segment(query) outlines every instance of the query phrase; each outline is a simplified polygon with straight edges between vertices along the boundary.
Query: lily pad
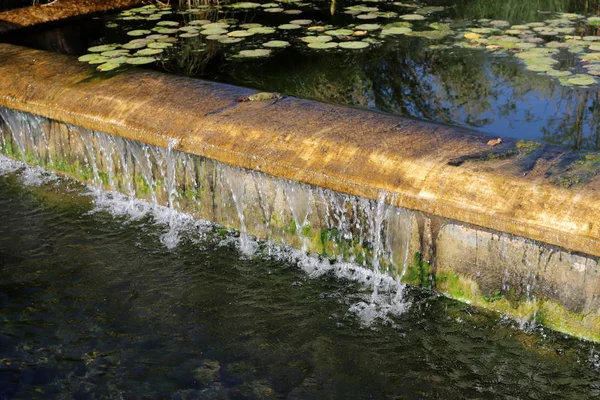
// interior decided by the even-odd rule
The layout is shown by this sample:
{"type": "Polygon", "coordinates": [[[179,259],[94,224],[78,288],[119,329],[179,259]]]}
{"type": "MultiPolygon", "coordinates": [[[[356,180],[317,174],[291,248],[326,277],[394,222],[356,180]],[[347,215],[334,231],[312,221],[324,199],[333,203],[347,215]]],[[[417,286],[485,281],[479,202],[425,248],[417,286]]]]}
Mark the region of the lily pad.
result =
{"type": "Polygon", "coordinates": [[[91,52],[104,52],[114,50],[119,46],[115,44],[106,44],[108,45],[103,45],[95,46],[88,48],[88,51],[91,52]]]}
{"type": "Polygon", "coordinates": [[[174,21],[161,21],[156,24],[158,26],[179,26],[179,23],[174,21]]]}
{"type": "Polygon", "coordinates": [[[369,46],[369,43],[365,42],[357,41],[349,41],[345,42],[340,42],[339,47],[346,49],[361,49],[365,48],[369,46]]]}
{"type": "Polygon", "coordinates": [[[390,28],[386,28],[382,30],[381,34],[382,36],[391,35],[403,35],[412,32],[412,28],[402,27],[394,27],[390,28]]]}
{"type": "Polygon", "coordinates": [[[213,28],[211,29],[206,29],[201,31],[200,34],[208,36],[211,35],[220,35],[227,34],[228,31],[226,29],[218,28],[213,28]]]}
{"type": "Polygon", "coordinates": [[[235,3],[230,5],[229,7],[233,8],[248,9],[256,8],[261,6],[261,4],[252,2],[241,2],[239,3],[235,3]]]}
{"type": "Polygon", "coordinates": [[[127,35],[132,36],[142,36],[146,35],[151,34],[151,31],[142,29],[138,30],[135,30],[129,31],[128,30],[127,35]]]}
{"type": "Polygon", "coordinates": [[[127,64],[138,65],[149,64],[156,61],[157,60],[153,57],[132,57],[127,60],[127,64]]]}
{"type": "Polygon", "coordinates": [[[291,24],[283,24],[278,26],[278,29],[285,30],[293,30],[302,28],[302,26],[301,25],[293,24],[289,23],[291,24]]]}
{"type": "Polygon", "coordinates": [[[307,19],[297,19],[299,20],[294,20],[290,21],[290,24],[303,25],[309,25],[314,21],[307,19]]]}
{"type": "Polygon", "coordinates": [[[227,36],[233,37],[240,38],[246,37],[254,35],[254,33],[250,32],[247,30],[236,30],[238,31],[234,31],[227,33],[227,36]]]}
{"type": "Polygon", "coordinates": [[[99,56],[98,57],[90,59],[89,61],[86,61],[90,64],[101,64],[109,62],[111,59],[107,57],[99,56]]]}
{"type": "Polygon", "coordinates": [[[302,13],[302,11],[297,9],[289,9],[291,10],[287,10],[283,11],[284,14],[293,15],[297,15],[302,13]]]}
{"type": "Polygon", "coordinates": [[[547,70],[546,74],[553,77],[563,77],[572,75],[572,72],[563,70],[555,70],[553,69],[548,71],[547,70]]]}
{"type": "Polygon", "coordinates": [[[282,12],[285,10],[282,8],[276,7],[278,8],[267,8],[263,10],[266,12],[273,13],[277,13],[282,12]]]}
{"type": "Polygon", "coordinates": [[[206,20],[202,19],[203,20],[193,20],[188,23],[189,25],[196,26],[203,26],[208,24],[212,22],[210,20],[206,20]]]}
{"type": "Polygon", "coordinates": [[[276,32],[275,28],[269,27],[259,27],[255,28],[252,28],[248,29],[248,32],[250,32],[254,34],[271,34],[276,32]]]}
{"type": "Polygon", "coordinates": [[[577,74],[567,79],[566,82],[572,85],[583,86],[591,85],[596,83],[596,79],[589,75],[583,74],[577,74]]]}
{"type": "Polygon", "coordinates": [[[197,37],[201,34],[198,32],[187,32],[179,35],[179,37],[184,38],[190,38],[197,37]]]}
{"type": "Polygon", "coordinates": [[[78,61],[83,62],[88,62],[95,59],[102,58],[106,58],[97,53],[92,53],[94,54],[87,54],[79,57],[78,60],[78,61]]]}
{"type": "Polygon", "coordinates": [[[356,18],[363,20],[370,20],[377,19],[378,17],[378,15],[372,13],[369,13],[365,14],[361,14],[356,16],[356,18]]]}
{"type": "Polygon", "coordinates": [[[244,23],[246,24],[241,24],[240,27],[241,28],[246,30],[254,28],[259,28],[263,26],[262,24],[256,23],[244,23]]]}
{"type": "Polygon", "coordinates": [[[106,71],[110,71],[115,69],[122,65],[121,63],[109,62],[107,62],[96,67],[97,70],[104,72],[106,71]]]}
{"type": "Polygon", "coordinates": [[[338,43],[334,42],[315,42],[311,43],[308,43],[308,47],[314,49],[330,49],[338,47],[338,43]]]}
{"type": "Polygon", "coordinates": [[[279,8],[279,4],[277,3],[266,3],[261,5],[262,8],[279,8]]]}
{"type": "Polygon", "coordinates": [[[116,50],[112,50],[103,52],[99,55],[106,57],[113,58],[113,57],[117,57],[130,54],[129,53],[129,51],[125,49],[120,49],[116,50]]]}
{"type": "Polygon", "coordinates": [[[243,50],[238,53],[238,56],[241,57],[248,58],[252,58],[265,57],[270,55],[271,51],[267,49],[256,49],[254,50],[243,50]]]}
{"type": "Polygon", "coordinates": [[[151,34],[153,35],[149,35],[145,38],[151,40],[155,40],[164,39],[169,37],[168,35],[160,34],[151,34]]]}
{"type": "Polygon", "coordinates": [[[125,49],[132,50],[140,49],[145,47],[151,42],[149,41],[143,40],[141,41],[132,41],[128,43],[122,45],[121,47],[125,49]]]}
{"type": "Polygon", "coordinates": [[[203,25],[202,28],[206,30],[209,29],[228,29],[230,26],[230,24],[221,22],[217,22],[215,23],[211,23],[203,25]]]}
{"type": "Polygon", "coordinates": [[[178,32],[178,29],[173,28],[169,28],[161,27],[159,28],[154,28],[155,32],[162,34],[174,34],[178,32]]]}
{"type": "Polygon", "coordinates": [[[356,26],[355,29],[360,30],[369,31],[373,31],[378,30],[382,28],[382,26],[378,24],[363,24],[356,26]]]}
{"type": "Polygon", "coordinates": [[[402,15],[398,18],[408,21],[412,21],[423,20],[426,18],[422,15],[418,14],[405,14],[407,15],[402,15]]]}
{"type": "Polygon", "coordinates": [[[216,34],[214,35],[207,35],[206,38],[208,40],[214,40],[218,41],[231,38],[226,35],[220,34],[216,34]]]}
{"type": "Polygon", "coordinates": [[[147,47],[153,49],[164,49],[170,47],[174,46],[173,45],[172,43],[160,42],[152,42],[148,43],[147,47]]]}
{"type": "Polygon", "coordinates": [[[349,36],[353,35],[354,31],[353,30],[345,29],[336,29],[334,30],[329,30],[325,32],[326,35],[339,37],[342,36],[349,36]]]}
{"type": "Polygon", "coordinates": [[[146,56],[150,56],[160,54],[164,51],[161,49],[156,49],[146,48],[148,49],[144,49],[137,51],[134,55],[135,57],[146,56]]]}
{"type": "Polygon", "coordinates": [[[274,41],[270,41],[263,43],[263,47],[272,48],[282,48],[287,47],[291,44],[290,43],[286,41],[276,40],[272,40],[274,41]]]}
{"type": "Polygon", "coordinates": [[[324,43],[329,42],[333,39],[332,36],[324,35],[320,35],[322,36],[310,36],[302,37],[301,40],[307,43],[324,43]]]}
{"type": "Polygon", "coordinates": [[[192,26],[185,26],[180,28],[179,27],[179,31],[186,32],[190,32],[195,33],[199,32],[200,28],[192,26]]]}
{"type": "Polygon", "coordinates": [[[241,42],[244,39],[237,37],[225,37],[217,40],[220,41],[218,42],[225,44],[233,44],[241,42]]]}

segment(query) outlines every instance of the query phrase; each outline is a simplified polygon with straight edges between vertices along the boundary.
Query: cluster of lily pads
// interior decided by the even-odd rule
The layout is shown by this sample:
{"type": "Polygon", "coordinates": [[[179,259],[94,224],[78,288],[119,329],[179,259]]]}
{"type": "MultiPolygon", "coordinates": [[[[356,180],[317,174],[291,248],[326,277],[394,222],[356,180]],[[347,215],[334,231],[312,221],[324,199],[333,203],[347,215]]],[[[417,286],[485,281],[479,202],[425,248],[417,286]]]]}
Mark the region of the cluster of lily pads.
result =
{"type": "MultiPolygon", "coordinates": [[[[241,2],[219,6],[207,6],[182,9],[149,5],[124,11],[106,26],[112,28],[120,28],[118,21],[139,21],[142,25],[125,33],[133,39],[126,43],[99,44],[88,49],[89,53],[80,57],[80,61],[95,64],[100,71],[109,71],[126,64],[138,65],[152,63],[165,56],[175,44],[195,40],[195,46],[217,43],[227,45],[243,44],[226,51],[230,57],[256,58],[269,56],[273,50],[295,45],[315,50],[341,49],[346,50],[359,50],[381,42],[382,37],[397,35],[419,35],[419,31],[413,30],[413,22],[420,23],[433,13],[443,11],[444,7],[421,7],[406,3],[388,3],[388,7],[394,7],[399,11],[382,10],[372,5],[353,5],[344,8],[342,12],[354,20],[351,24],[342,27],[325,24],[300,17],[306,7],[313,7],[313,3],[303,3],[299,0],[280,0],[269,3],[241,2]],[[218,18],[221,13],[237,13],[244,11],[257,16],[260,12],[290,14],[290,22],[273,26],[269,26],[254,22],[241,22],[235,18],[218,18]],[[217,16],[208,20],[209,15],[217,16]],[[174,18],[166,19],[167,15],[174,18]]],[[[431,24],[424,32],[438,39],[451,33],[445,24],[431,24]]]]}
{"type": "Polygon", "coordinates": [[[291,46],[315,50],[360,50],[401,35],[442,42],[428,47],[432,49],[458,47],[482,49],[489,52],[512,54],[522,60],[526,69],[557,78],[564,85],[590,85],[598,83],[594,76],[600,76],[600,36],[586,35],[591,29],[600,27],[600,17],[587,17],[577,14],[561,13],[550,17],[546,21],[515,25],[499,20],[480,20],[465,29],[465,22],[460,22],[461,29],[454,29],[450,22],[440,21],[438,16],[445,8],[440,6],[423,6],[413,3],[366,0],[359,4],[346,5],[342,10],[327,10],[327,12],[341,12],[353,21],[345,26],[335,26],[300,16],[305,12],[319,7],[319,3],[307,3],[300,0],[278,0],[269,3],[241,2],[224,5],[178,8],[149,5],[124,11],[109,23],[107,27],[126,29],[126,35],[132,39],[125,43],[99,44],[88,49],[90,53],[79,57],[80,61],[96,64],[99,71],[108,71],[127,64],[136,65],[152,63],[160,59],[177,56],[177,51],[170,51],[177,45],[194,45],[197,50],[210,46],[221,46],[223,52],[232,58],[254,58],[267,57],[277,50],[291,46]],[[289,15],[289,22],[271,26],[252,21],[261,17],[261,13],[289,15]]]}
{"type": "Polygon", "coordinates": [[[586,17],[578,14],[560,13],[543,22],[535,22],[517,25],[512,25],[506,21],[480,20],[476,26],[461,34],[464,41],[459,41],[455,46],[483,49],[490,52],[512,54],[524,62],[526,70],[533,71],[557,78],[562,85],[569,86],[575,85],[586,86],[597,84],[597,79],[593,76],[600,76],[600,36],[585,34],[600,26],[600,17],[586,17]]]}

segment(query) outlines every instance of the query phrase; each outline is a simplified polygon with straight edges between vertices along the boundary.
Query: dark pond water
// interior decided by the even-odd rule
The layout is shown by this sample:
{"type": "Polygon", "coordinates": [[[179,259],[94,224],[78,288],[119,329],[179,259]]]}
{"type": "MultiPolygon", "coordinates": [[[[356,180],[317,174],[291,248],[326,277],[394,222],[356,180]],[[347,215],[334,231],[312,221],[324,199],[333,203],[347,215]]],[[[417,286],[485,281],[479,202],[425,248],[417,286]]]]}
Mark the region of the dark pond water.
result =
{"type": "Polygon", "coordinates": [[[160,242],[168,228],[157,221],[157,214],[117,215],[127,207],[128,201],[108,201],[109,195],[90,196],[79,184],[46,176],[37,170],[15,170],[0,157],[0,394],[0,399],[482,399],[591,399],[600,396],[600,354],[593,345],[537,328],[527,332],[517,329],[516,323],[424,291],[406,290],[407,310],[368,325],[352,311],[354,303],[370,296],[358,283],[329,274],[310,279],[293,258],[282,256],[285,251],[262,244],[256,256],[249,258],[238,254],[235,237],[213,226],[196,222],[193,229],[181,232],[181,244],[170,251],[160,242]]]}
{"type": "Polygon", "coordinates": [[[243,3],[242,8],[223,5],[216,8],[170,9],[137,9],[120,14],[4,38],[10,41],[80,56],[86,54],[89,47],[106,44],[121,45],[138,40],[129,50],[114,46],[106,48],[123,51],[110,54],[111,59],[93,62],[106,68],[124,69],[119,63],[136,62],[178,74],[200,77],[301,97],[354,106],[471,128],[493,135],[542,140],[579,149],[600,149],[600,78],[600,68],[599,3],[595,0],[494,0],[401,2],[353,1],[314,1],[287,0],[271,3],[243,3]],[[329,35],[331,49],[313,49],[303,39],[325,41],[329,35]],[[130,60],[139,51],[151,60],[130,60]],[[259,24],[272,29],[257,33],[255,24],[259,24]],[[207,23],[216,21],[225,25],[204,27],[207,23]],[[288,42],[285,48],[265,47],[285,44],[273,40],[288,42]]]}

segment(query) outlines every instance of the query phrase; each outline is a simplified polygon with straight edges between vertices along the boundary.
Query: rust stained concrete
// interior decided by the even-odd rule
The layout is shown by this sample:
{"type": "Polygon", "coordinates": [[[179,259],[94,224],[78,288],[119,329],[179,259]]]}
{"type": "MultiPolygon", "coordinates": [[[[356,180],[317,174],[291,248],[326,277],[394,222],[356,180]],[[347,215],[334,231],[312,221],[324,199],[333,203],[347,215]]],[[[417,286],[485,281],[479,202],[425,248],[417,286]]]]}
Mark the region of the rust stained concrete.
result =
{"type": "MultiPolygon", "coordinates": [[[[600,175],[594,175],[584,184],[572,189],[557,186],[551,179],[559,160],[570,152],[551,148],[534,153],[533,168],[523,172],[521,156],[479,161],[467,161],[458,166],[452,166],[451,160],[488,151],[488,136],[454,128],[361,110],[287,97],[277,101],[255,102],[236,102],[237,98],[254,92],[243,88],[147,71],[137,70],[115,75],[98,74],[91,68],[70,57],[4,44],[0,44],[0,105],[65,122],[163,147],[167,146],[170,138],[176,139],[175,149],[233,165],[358,196],[375,199],[382,190],[392,193],[392,204],[499,231],[524,237],[600,257],[600,175]]],[[[500,148],[514,148],[515,140],[505,139],[500,148]]]]}
{"type": "Polygon", "coordinates": [[[34,5],[27,7],[0,12],[0,33],[8,32],[12,30],[61,20],[80,16],[105,12],[116,9],[132,7],[144,2],[141,0],[60,0],[51,4],[34,5]]]}

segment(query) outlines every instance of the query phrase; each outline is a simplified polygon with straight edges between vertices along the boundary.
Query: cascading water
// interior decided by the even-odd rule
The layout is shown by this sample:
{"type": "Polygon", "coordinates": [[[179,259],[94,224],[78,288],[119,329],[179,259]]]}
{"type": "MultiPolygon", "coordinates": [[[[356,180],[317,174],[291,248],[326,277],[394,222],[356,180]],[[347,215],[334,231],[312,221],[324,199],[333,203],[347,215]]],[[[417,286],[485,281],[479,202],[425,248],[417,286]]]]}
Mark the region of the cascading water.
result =
{"type": "Polygon", "coordinates": [[[237,168],[175,150],[178,141],[171,140],[165,149],[73,126],[69,126],[0,107],[0,114],[6,126],[2,133],[2,152],[23,160],[32,160],[47,168],[54,164],[56,170],[86,181],[93,189],[100,209],[111,208],[111,212],[129,215],[135,219],[148,214],[149,210],[163,210],[152,214],[154,219],[169,228],[160,240],[170,249],[179,243],[181,230],[195,225],[190,215],[237,228],[240,232],[239,247],[243,253],[251,256],[258,246],[251,234],[285,243],[294,241],[300,244],[301,251],[271,249],[274,255],[294,259],[312,277],[327,273],[359,281],[371,290],[371,294],[358,300],[351,308],[366,323],[386,319],[388,314],[400,313],[406,306],[402,297],[403,286],[397,278],[398,269],[406,266],[395,264],[394,257],[407,261],[409,248],[403,242],[411,233],[403,233],[400,248],[396,239],[389,237],[411,227],[412,213],[402,210],[404,218],[397,218],[396,209],[386,204],[390,197],[383,192],[377,201],[357,198],[237,168]],[[60,135],[54,140],[47,140],[49,134],[60,135]],[[306,256],[311,252],[321,253],[325,256],[306,256]],[[381,265],[387,265],[387,274],[382,274],[381,265]],[[134,198],[146,199],[149,203],[140,202],[134,198]],[[69,142],[69,147],[56,144],[69,142]],[[391,220],[387,220],[389,215],[396,215],[391,220]]]}

